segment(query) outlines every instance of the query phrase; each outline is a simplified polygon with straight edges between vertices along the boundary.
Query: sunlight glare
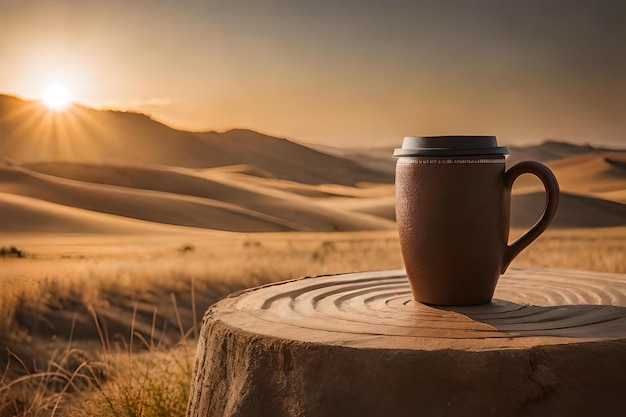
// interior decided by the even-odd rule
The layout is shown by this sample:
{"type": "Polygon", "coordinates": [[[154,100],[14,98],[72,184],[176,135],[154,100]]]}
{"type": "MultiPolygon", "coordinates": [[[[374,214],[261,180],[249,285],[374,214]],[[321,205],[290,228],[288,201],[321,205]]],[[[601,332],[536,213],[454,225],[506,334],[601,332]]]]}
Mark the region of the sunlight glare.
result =
{"type": "Polygon", "coordinates": [[[42,97],[43,104],[51,110],[58,111],[63,111],[72,104],[72,99],[71,95],[67,89],[61,86],[57,85],[50,85],[45,91],[42,97]]]}

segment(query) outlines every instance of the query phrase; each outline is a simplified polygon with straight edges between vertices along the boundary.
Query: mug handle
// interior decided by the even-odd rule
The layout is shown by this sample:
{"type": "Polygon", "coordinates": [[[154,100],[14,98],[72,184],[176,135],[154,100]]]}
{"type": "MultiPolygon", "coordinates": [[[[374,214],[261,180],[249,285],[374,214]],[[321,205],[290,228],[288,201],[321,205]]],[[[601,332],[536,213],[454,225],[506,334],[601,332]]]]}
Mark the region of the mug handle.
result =
{"type": "Polygon", "coordinates": [[[541,163],[534,161],[522,161],[511,168],[504,174],[505,185],[509,199],[514,181],[521,175],[525,173],[529,173],[538,177],[542,182],[545,188],[546,194],[546,202],[542,216],[526,233],[514,241],[511,245],[507,245],[504,254],[503,264],[501,272],[503,274],[516,256],[545,231],[553,219],[557,211],[559,202],[559,185],[554,175],[550,169],[541,163]]]}

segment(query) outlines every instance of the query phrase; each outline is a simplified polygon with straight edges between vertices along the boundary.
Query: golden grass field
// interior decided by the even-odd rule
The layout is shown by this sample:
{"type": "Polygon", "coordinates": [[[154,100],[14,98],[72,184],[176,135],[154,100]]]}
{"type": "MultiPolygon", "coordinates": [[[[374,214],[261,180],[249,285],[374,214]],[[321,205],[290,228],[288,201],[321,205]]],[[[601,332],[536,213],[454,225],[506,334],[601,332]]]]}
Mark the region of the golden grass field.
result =
{"type": "MultiPolygon", "coordinates": [[[[297,277],[353,271],[402,268],[396,231],[329,233],[289,233],[243,234],[210,231],[182,236],[65,236],[13,237],[14,244],[26,252],[26,258],[1,258],[0,283],[4,291],[0,303],[0,332],[11,353],[2,359],[4,372],[0,377],[1,415],[82,415],[87,416],[184,415],[187,395],[193,365],[194,345],[202,314],[211,303],[239,289],[297,277]]],[[[516,266],[542,266],[626,273],[626,227],[602,229],[551,229],[514,261],[516,266]]]]}

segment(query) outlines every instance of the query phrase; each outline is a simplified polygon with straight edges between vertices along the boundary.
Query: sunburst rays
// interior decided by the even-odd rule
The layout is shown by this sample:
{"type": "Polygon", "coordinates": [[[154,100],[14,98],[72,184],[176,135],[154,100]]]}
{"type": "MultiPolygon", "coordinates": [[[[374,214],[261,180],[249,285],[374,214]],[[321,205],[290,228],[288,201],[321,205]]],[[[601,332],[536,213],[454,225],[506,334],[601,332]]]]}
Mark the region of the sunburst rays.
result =
{"type": "Polygon", "coordinates": [[[56,111],[48,108],[36,101],[30,101],[12,110],[0,115],[0,123],[9,125],[9,134],[4,138],[5,142],[4,146],[13,150],[12,154],[21,156],[28,160],[48,160],[52,159],[61,160],[98,162],[99,158],[97,150],[90,142],[99,142],[105,138],[106,127],[100,126],[85,107],[75,104],[63,111],[56,111]]]}

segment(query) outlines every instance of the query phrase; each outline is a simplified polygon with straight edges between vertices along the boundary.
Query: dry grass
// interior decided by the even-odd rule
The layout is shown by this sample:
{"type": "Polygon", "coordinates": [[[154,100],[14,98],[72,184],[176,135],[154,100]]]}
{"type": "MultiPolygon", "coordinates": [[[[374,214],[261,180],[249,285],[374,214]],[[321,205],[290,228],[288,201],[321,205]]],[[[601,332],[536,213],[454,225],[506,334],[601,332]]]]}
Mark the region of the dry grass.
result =
{"type": "Polygon", "coordinates": [[[87,239],[70,238],[63,253],[58,253],[59,242],[49,248],[41,241],[20,243],[30,255],[23,259],[5,260],[0,275],[0,280],[4,293],[1,300],[0,345],[9,346],[15,353],[0,358],[5,369],[0,390],[0,415],[47,416],[59,411],[64,415],[123,416],[167,416],[184,415],[190,380],[192,349],[180,349],[181,343],[197,332],[202,313],[216,300],[240,289],[296,277],[359,270],[395,268],[402,267],[395,233],[378,233],[251,235],[231,235],[228,239],[156,240],[158,244],[146,244],[142,247],[126,242],[124,247],[103,247],[87,239]],[[67,383],[78,370],[84,383],[79,389],[74,381],[68,385],[49,383],[61,371],[67,383]],[[61,359],[68,352],[81,353],[83,360],[65,361],[61,359]]]}
{"type": "Polygon", "coordinates": [[[133,355],[117,354],[109,358],[109,368],[114,373],[106,382],[94,385],[90,390],[85,390],[66,401],[63,410],[64,414],[80,417],[102,416],[107,417],[128,416],[126,417],[141,416],[150,417],[185,416],[192,372],[194,351],[188,343],[172,349],[142,353],[133,355]]]}
{"type": "MultiPolygon", "coordinates": [[[[16,242],[0,242],[24,249],[27,258],[1,259],[0,282],[3,292],[0,302],[0,346],[11,349],[11,354],[0,353],[0,416],[171,416],[184,415],[189,387],[195,334],[202,314],[211,303],[239,289],[296,277],[364,270],[402,268],[402,262],[395,232],[362,232],[358,233],[273,234],[163,237],[140,241],[105,240],[98,237],[67,237],[64,241],[15,237],[16,242]]],[[[515,260],[517,266],[540,266],[626,273],[626,228],[608,229],[550,230],[515,260]]]]}
{"type": "MultiPolygon", "coordinates": [[[[0,334],[14,335],[20,326],[15,319],[27,317],[44,327],[47,314],[59,311],[83,313],[93,309],[101,313],[116,305],[131,310],[136,302],[142,307],[154,305],[170,310],[170,294],[175,294],[184,307],[190,307],[192,283],[198,298],[213,301],[239,289],[296,277],[372,269],[400,268],[402,264],[395,232],[371,233],[250,235],[246,236],[234,235],[229,239],[185,241],[151,247],[148,242],[143,249],[137,249],[132,245],[124,249],[83,251],[89,242],[77,241],[67,248],[64,255],[28,250],[38,256],[24,259],[1,260],[0,283],[3,289],[3,296],[0,300],[0,334]],[[82,248],[83,252],[76,252],[74,248],[82,248]]],[[[54,323],[49,323],[50,331],[54,330],[54,323]]]]}
{"type": "MultiPolygon", "coordinates": [[[[549,230],[525,250],[515,259],[514,264],[518,266],[532,266],[584,270],[615,273],[626,273],[626,227],[615,228],[595,229],[553,229],[549,230]]],[[[514,230],[511,235],[519,235],[522,231],[514,230]]]]}

